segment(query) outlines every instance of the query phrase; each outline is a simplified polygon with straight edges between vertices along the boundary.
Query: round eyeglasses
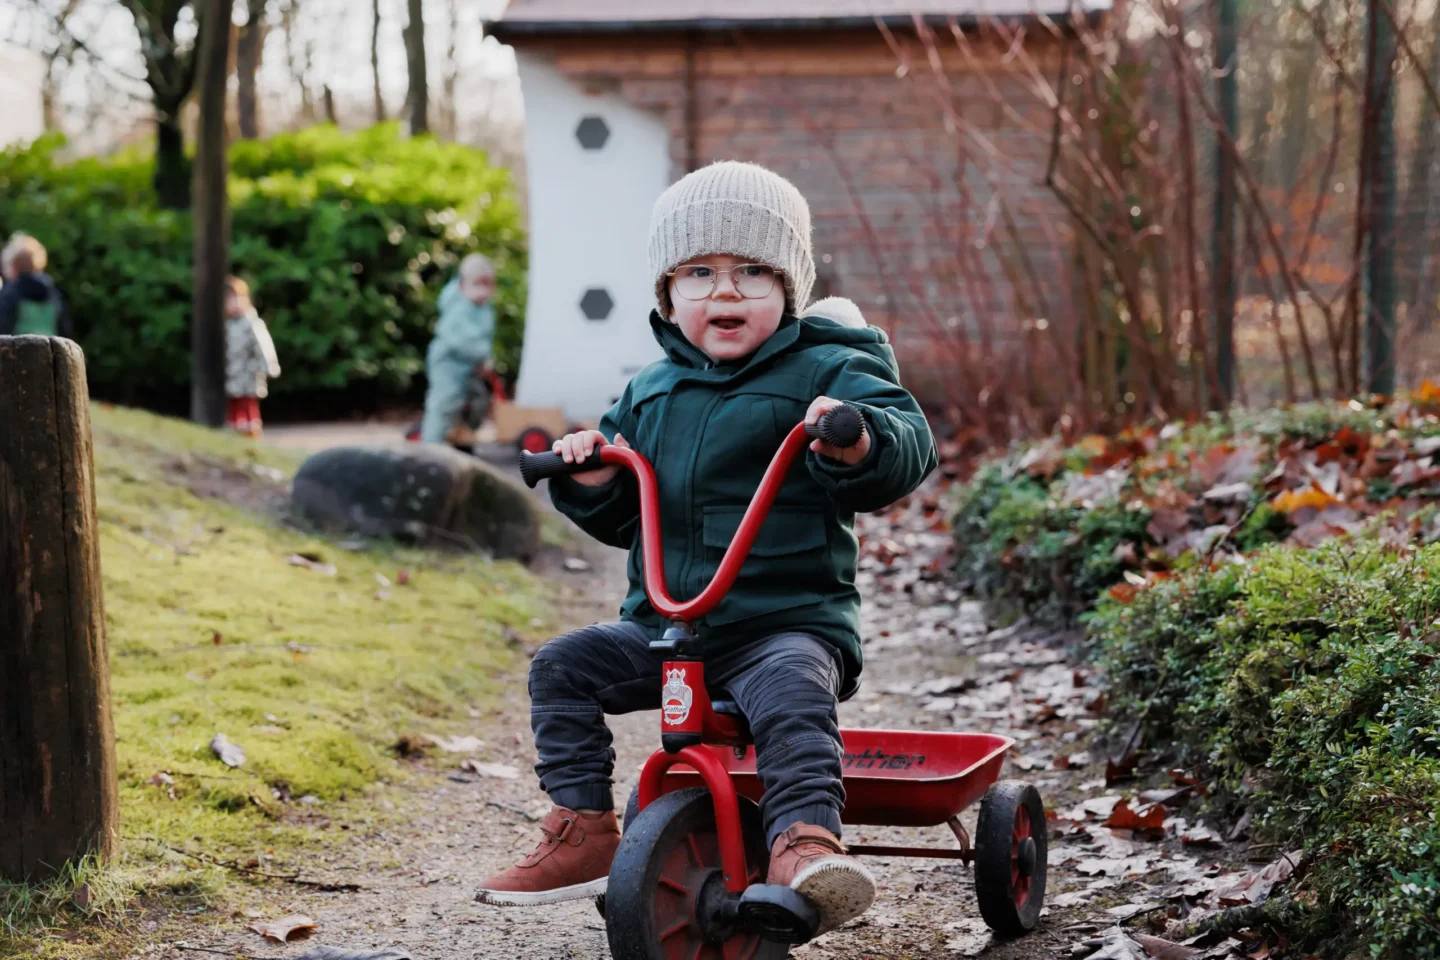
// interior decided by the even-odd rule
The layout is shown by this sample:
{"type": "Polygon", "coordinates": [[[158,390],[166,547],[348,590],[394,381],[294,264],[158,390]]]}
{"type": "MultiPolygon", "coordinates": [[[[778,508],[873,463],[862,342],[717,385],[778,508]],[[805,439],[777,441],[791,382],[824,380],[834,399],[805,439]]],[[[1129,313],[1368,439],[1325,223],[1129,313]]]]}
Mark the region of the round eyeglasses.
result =
{"type": "Polygon", "coordinates": [[[768,296],[774,288],[778,271],[769,265],[751,263],[725,268],[699,264],[683,265],[668,273],[673,279],[676,292],[686,300],[702,300],[708,298],[714,290],[721,274],[728,274],[736,290],[743,298],[756,299],[768,296]]]}

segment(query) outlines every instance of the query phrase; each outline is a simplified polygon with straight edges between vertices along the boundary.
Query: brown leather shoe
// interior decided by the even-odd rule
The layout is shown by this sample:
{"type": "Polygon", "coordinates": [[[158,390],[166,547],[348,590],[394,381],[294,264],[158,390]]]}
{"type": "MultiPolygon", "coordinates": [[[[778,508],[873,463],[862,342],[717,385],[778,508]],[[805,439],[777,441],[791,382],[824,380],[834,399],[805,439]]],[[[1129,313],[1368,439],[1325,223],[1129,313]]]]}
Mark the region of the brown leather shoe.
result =
{"type": "Polygon", "coordinates": [[[620,840],[620,830],[614,811],[587,815],[556,806],[552,808],[541,824],[542,839],[534,851],[505,870],[483,881],[476,898],[477,902],[511,906],[539,905],[597,896],[606,892],[610,867],[620,840]]]}
{"type": "Polygon", "coordinates": [[[822,827],[796,823],[778,837],[771,851],[767,883],[787,886],[804,896],[819,910],[821,919],[817,935],[833,930],[865,912],[875,900],[877,889],[874,877],[861,863],[845,854],[845,848],[837,837],[822,827]]]}

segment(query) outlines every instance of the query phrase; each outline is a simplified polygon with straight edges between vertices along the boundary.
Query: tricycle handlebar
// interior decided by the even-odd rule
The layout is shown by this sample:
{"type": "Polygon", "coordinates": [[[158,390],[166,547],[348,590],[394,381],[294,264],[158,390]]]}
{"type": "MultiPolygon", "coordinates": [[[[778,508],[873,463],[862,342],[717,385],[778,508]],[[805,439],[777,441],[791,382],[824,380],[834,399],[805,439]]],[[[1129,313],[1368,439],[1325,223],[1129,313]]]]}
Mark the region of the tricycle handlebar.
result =
{"type": "Polygon", "coordinates": [[[814,439],[822,439],[840,448],[854,446],[862,437],[865,423],[859,409],[845,404],[826,412],[817,424],[798,424],[785,438],[766,471],[710,584],[696,597],[681,604],[670,597],[665,583],[657,482],[649,460],[632,449],[606,444],[583,461],[568,464],[558,453],[520,454],[520,469],[525,483],[532,488],[541,479],[593,470],[603,466],[623,466],[633,473],[638,483],[645,590],[655,611],[668,620],[691,623],[710,612],[732,587],[796,456],[814,439]]]}
{"type": "MultiPolygon", "coordinates": [[[[841,449],[855,446],[863,435],[864,425],[863,417],[857,409],[846,403],[825,412],[817,424],[804,424],[806,438],[823,440],[841,449]]],[[[591,456],[582,461],[566,462],[561,455],[551,452],[533,453],[521,452],[519,465],[523,481],[532,489],[540,480],[562,475],[572,475],[598,469],[606,465],[601,456],[601,448],[597,448],[591,456]]]]}

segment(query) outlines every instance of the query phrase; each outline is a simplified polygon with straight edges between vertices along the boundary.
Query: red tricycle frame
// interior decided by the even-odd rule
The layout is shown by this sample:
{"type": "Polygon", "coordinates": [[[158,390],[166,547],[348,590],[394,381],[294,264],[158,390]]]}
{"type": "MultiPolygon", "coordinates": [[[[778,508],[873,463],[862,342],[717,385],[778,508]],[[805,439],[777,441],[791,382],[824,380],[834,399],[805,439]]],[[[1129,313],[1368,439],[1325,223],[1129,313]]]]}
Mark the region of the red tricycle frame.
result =
{"type": "MultiPolygon", "coordinates": [[[[669,596],[665,580],[657,480],[649,461],[635,450],[605,444],[582,463],[571,463],[554,454],[522,455],[522,475],[531,487],[543,477],[610,466],[626,468],[637,478],[644,585],[652,607],[673,625],[651,648],[664,652],[661,699],[661,747],[644,764],[635,796],[635,833],[629,815],[605,900],[623,899],[625,909],[606,921],[616,958],[670,956],[664,943],[690,929],[698,930],[694,956],[743,930],[784,943],[800,943],[813,934],[789,890],[763,884],[763,848],[747,845],[759,828],[756,804],[764,794],[748,726],[736,705],[712,700],[705,681],[705,664],[694,652],[694,624],[710,613],[732,588],[794,461],[812,439],[821,438],[843,448],[863,435],[864,417],[853,407],[841,406],[814,423],[801,423],[791,430],[773,457],[710,583],[695,598],[681,602],[669,596]],[[714,856],[689,885],[660,874],[658,884],[668,898],[663,930],[634,916],[660,908],[643,887],[664,864],[676,836],[660,823],[700,824],[690,812],[699,790],[665,802],[661,820],[644,829],[644,812],[667,794],[702,786],[708,791],[715,829],[714,856]]],[[[1037,923],[1044,895],[1046,835],[1043,805],[1033,785],[998,781],[1012,738],[987,733],[842,729],[845,803],[840,815],[844,823],[892,826],[949,826],[959,847],[849,846],[850,855],[957,859],[974,866],[977,898],[984,921],[1003,936],[1025,933],[1037,923]],[[982,800],[974,845],[958,815],[977,799],[982,800]]],[[[751,940],[747,956],[754,956],[760,942],[751,940]]],[[[694,833],[689,848],[700,858],[694,833]]]]}

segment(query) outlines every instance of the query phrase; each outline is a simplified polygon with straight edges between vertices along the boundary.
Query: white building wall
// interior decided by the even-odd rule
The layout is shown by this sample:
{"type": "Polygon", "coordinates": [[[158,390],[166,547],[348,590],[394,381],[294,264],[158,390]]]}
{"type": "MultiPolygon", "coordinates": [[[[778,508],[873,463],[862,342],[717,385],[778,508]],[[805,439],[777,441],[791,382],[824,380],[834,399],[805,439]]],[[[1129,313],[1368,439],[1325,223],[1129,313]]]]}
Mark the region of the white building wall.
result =
{"type": "Polygon", "coordinates": [[[0,149],[16,143],[29,143],[44,131],[41,93],[44,65],[42,58],[34,52],[0,42],[0,149]]]}
{"type": "Polygon", "coordinates": [[[571,420],[594,421],[620,396],[627,381],[643,366],[661,355],[646,319],[654,306],[653,279],[648,276],[647,245],[649,214],[654,201],[669,184],[668,133],[662,121],[612,95],[588,95],[541,57],[516,51],[526,115],[526,143],[530,228],[530,265],[525,338],[515,401],[522,406],[563,407],[571,420]],[[576,135],[585,118],[599,118],[609,132],[602,147],[586,150],[576,135]],[[591,291],[603,289],[614,303],[605,319],[592,320],[581,310],[582,299],[591,291]]]}

